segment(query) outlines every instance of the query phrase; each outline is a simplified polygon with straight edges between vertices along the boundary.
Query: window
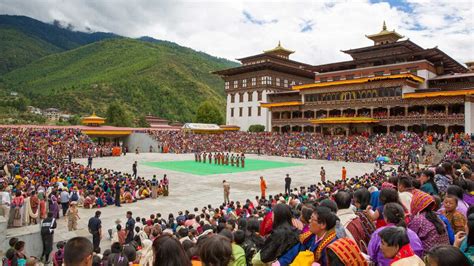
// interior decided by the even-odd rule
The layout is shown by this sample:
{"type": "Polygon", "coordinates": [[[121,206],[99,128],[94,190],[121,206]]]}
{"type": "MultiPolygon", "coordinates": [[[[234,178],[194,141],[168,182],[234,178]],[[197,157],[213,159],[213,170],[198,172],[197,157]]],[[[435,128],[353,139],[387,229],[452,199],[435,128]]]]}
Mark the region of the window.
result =
{"type": "Polygon", "coordinates": [[[384,75],[384,71],[376,71],[378,72],[374,72],[374,76],[383,76],[384,75]]]}
{"type": "Polygon", "coordinates": [[[263,76],[261,79],[261,84],[264,85],[271,85],[272,83],[272,77],[268,76],[263,76]]]}
{"type": "Polygon", "coordinates": [[[294,80],[291,82],[291,86],[294,86],[296,83],[294,80]]]}
{"type": "Polygon", "coordinates": [[[400,74],[401,70],[400,72],[400,69],[394,69],[390,70],[391,75],[395,75],[400,74]]]}
{"type": "Polygon", "coordinates": [[[288,88],[288,81],[286,78],[284,81],[284,87],[287,88],[288,88]]]}
{"type": "Polygon", "coordinates": [[[245,88],[247,87],[247,79],[243,79],[242,82],[242,87],[245,88]]]}
{"type": "Polygon", "coordinates": [[[258,114],[256,115],[261,116],[261,107],[259,106],[258,105],[257,110],[258,114]]]}
{"type": "Polygon", "coordinates": [[[320,82],[327,82],[327,77],[321,77],[320,80],[320,82]]]}
{"type": "Polygon", "coordinates": [[[258,98],[257,96],[258,100],[257,98],[258,101],[262,101],[262,93],[263,92],[259,91],[257,93],[258,98]]]}
{"type": "Polygon", "coordinates": [[[234,108],[231,108],[230,111],[230,116],[233,117],[234,117],[234,108]]]}
{"type": "Polygon", "coordinates": [[[248,92],[248,100],[250,103],[253,99],[253,92],[248,92]]]}
{"type": "Polygon", "coordinates": [[[252,114],[252,107],[248,107],[248,116],[250,117],[252,114]]]}
{"type": "Polygon", "coordinates": [[[240,107],[239,110],[239,116],[242,117],[243,113],[243,107],[240,107]]]}
{"type": "Polygon", "coordinates": [[[280,86],[280,78],[276,78],[276,86],[280,86]]]}
{"type": "Polygon", "coordinates": [[[409,70],[410,74],[417,75],[417,68],[412,68],[410,69],[409,70]]]}
{"type": "Polygon", "coordinates": [[[354,79],[354,75],[352,74],[348,75],[346,75],[346,80],[353,80],[354,79]]]}
{"type": "Polygon", "coordinates": [[[402,89],[400,88],[396,88],[395,91],[395,96],[401,96],[402,94],[402,89]]]}
{"type": "Polygon", "coordinates": [[[238,88],[238,80],[235,80],[233,84],[233,88],[238,88]]]}
{"type": "Polygon", "coordinates": [[[235,94],[230,94],[231,100],[230,99],[231,103],[233,103],[235,102],[235,94]]]}
{"type": "Polygon", "coordinates": [[[334,76],[333,79],[333,81],[339,81],[341,77],[339,76],[334,76]]]}
{"type": "Polygon", "coordinates": [[[225,82],[225,88],[226,90],[230,88],[229,82],[227,82],[229,81],[225,82]]]}
{"type": "Polygon", "coordinates": [[[252,81],[251,85],[253,86],[256,86],[256,78],[254,78],[256,77],[252,78],[251,83],[252,81]]]}
{"type": "Polygon", "coordinates": [[[239,102],[241,102],[242,104],[244,97],[244,93],[239,93],[239,102]]]}

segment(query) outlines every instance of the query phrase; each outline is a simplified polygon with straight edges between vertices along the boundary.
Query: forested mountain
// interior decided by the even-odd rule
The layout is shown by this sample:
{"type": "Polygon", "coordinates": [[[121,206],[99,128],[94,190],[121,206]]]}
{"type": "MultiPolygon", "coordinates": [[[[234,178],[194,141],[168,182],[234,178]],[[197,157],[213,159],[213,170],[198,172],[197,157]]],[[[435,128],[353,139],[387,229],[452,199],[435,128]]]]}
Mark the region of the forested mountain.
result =
{"type": "Polygon", "coordinates": [[[190,49],[171,42],[146,37],[131,39],[108,33],[87,33],[74,31],[24,17],[0,16],[0,43],[2,50],[0,54],[0,89],[5,92],[14,91],[27,99],[29,104],[42,108],[54,107],[78,114],[87,114],[94,110],[99,114],[104,114],[110,102],[120,102],[135,118],[149,113],[173,120],[185,122],[192,120],[197,108],[201,102],[208,100],[221,106],[225,106],[223,81],[211,72],[217,70],[237,66],[237,63],[190,49]],[[19,18],[15,23],[13,18],[19,18]],[[8,48],[6,53],[3,47],[8,48]]]}

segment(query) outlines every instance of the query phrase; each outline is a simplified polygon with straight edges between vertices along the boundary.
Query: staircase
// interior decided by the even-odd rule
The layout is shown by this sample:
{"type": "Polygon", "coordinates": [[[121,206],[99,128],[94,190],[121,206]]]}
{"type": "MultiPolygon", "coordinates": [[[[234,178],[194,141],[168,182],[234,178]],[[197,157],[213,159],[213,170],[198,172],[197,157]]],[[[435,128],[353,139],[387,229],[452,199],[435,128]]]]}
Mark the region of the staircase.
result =
{"type": "Polygon", "coordinates": [[[425,157],[424,155],[421,159],[421,163],[424,163],[425,159],[430,152],[434,155],[433,156],[432,163],[435,164],[439,163],[443,158],[450,145],[446,142],[440,142],[439,146],[439,150],[435,148],[435,144],[429,145],[426,144],[425,147],[426,152],[425,153],[425,157]]]}

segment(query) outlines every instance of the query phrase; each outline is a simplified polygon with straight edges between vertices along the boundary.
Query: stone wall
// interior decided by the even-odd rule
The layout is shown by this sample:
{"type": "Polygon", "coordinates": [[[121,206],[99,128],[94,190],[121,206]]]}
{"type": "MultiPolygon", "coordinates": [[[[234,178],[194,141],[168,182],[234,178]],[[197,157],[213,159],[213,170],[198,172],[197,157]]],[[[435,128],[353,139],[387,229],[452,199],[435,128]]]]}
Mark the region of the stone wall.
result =
{"type": "Polygon", "coordinates": [[[158,142],[152,138],[149,134],[145,133],[137,133],[135,132],[125,138],[124,143],[129,149],[129,153],[134,153],[137,147],[138,148],[140,153],[148,153],[150,150],[150,146],[152,146],[152,152],[158,152],[158,142]]]}

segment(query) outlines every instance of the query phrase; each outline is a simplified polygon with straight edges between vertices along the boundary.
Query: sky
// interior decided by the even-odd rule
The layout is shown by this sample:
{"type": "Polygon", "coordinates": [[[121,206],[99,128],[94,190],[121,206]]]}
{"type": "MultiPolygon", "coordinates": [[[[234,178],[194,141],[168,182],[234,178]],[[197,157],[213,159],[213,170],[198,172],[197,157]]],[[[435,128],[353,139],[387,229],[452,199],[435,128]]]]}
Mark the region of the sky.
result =
{"type": "Polygon", "coordinates": [[[308,1],[292,0],[269,1],[253,0],[249,1],[231,0],[226,1],[134,0],[0,0],[0,14],[24,15],[46,22],[58,20],[65,25],[72,24],[76,30],[101,31],[110,32],[129,37],[150,36],[154,38],[171,41],[216,56],[232,60],[256,54],[275,47],[280,40],[283,47],[295,51],[291,59],[314,65],[350,60],[350,56],[340,51],[373,45],[374,43],[364,36],[380,32],[384,20],[389,30],[394,30],[412,41],[425,48],[437,47],[461,63],[474,61],[474,0],[468,0],[366,0],[308,1]]]}

